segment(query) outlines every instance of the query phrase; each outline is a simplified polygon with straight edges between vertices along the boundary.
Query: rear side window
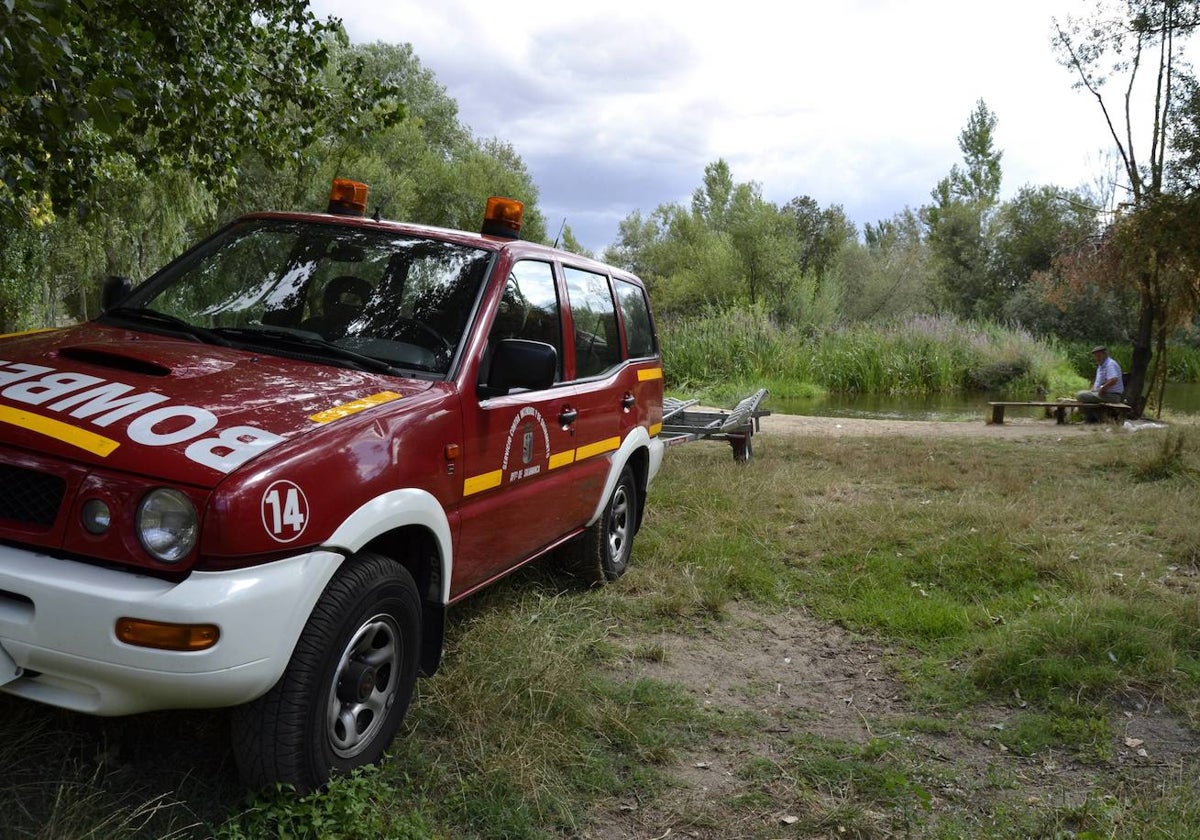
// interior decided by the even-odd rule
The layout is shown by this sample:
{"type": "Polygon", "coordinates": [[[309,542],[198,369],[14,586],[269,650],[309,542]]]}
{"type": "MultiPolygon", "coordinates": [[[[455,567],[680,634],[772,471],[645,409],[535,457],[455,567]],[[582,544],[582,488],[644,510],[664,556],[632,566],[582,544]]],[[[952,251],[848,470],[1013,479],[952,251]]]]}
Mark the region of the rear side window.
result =
{"type": "Polygon", "coordinates": [[[576,378],[587,378],[604,372],[621,361],[621,348],[615,306],[607,276],[564,266],[564,274],[574,329],[574,341],[576,360],[576,378]]]}
{"type": "Polygon", "coordinates": [[[624,319],[629,356],[635,358],[655,356],[656,343],[649,309],[644,292],[639,286],[617,278],[614,284],[624,319]]]}

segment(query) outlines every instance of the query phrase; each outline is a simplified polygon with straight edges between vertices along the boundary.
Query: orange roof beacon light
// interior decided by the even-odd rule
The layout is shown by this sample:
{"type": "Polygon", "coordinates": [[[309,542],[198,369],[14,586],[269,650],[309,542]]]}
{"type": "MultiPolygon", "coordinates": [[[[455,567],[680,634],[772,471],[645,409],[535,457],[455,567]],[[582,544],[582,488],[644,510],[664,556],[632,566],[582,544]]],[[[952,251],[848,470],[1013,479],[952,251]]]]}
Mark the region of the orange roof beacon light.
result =
{"type": "Polygon", "coordinates": [[[514,199],[493,196],[488,199],[481,233],[485,235],[513,239],[518,239],[522,221],[523,203],[514,199]]]}
{"type": "Polygon", "coordinates": [[[367,200],[369,188],[366,184],[347,179],[333,179],[327,213],[336,215],[359,216],[366,216],[367,200]]]}

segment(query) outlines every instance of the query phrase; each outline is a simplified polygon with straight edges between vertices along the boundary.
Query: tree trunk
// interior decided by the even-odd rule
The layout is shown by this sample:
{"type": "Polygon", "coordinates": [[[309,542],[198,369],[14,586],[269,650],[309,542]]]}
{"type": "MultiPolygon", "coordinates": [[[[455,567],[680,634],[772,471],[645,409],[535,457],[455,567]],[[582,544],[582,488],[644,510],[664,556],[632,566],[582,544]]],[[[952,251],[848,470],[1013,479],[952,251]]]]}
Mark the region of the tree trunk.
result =
{"type": "Polygon", "coordinates": [[[1140,280],[1140,302],[1138,322],[1132,343],[1132,360],[1130,370],[1125,378],[1125,400],[1132,408],[1131,416],[1134,420],[1142,417],[1146,404],[1147,373],[1153,355],[1151,347],[1155,317],[1154,299],[1150,287],[1150,278],[1144,275],[1140,280]]]}

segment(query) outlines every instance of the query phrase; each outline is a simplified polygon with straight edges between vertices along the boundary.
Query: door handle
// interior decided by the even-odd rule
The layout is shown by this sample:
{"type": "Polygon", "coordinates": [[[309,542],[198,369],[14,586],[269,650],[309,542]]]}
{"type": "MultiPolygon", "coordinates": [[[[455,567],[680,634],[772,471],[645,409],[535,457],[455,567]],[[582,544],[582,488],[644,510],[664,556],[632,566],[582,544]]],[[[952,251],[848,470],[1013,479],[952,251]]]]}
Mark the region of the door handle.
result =
{"type": "Polygon", "coordinates": [[[627,411],[633,408],[636,403],[636,397],[631,393],[626,393],[622,400],[622,407],[627,411]]]}
{"type": "Polygon", "coordinates": [[[569,407],[564,407],[561,411],[558,417],[560,425],[565,427],[574,423],[578,416],[578,412],[576,409],[569,407]]]}

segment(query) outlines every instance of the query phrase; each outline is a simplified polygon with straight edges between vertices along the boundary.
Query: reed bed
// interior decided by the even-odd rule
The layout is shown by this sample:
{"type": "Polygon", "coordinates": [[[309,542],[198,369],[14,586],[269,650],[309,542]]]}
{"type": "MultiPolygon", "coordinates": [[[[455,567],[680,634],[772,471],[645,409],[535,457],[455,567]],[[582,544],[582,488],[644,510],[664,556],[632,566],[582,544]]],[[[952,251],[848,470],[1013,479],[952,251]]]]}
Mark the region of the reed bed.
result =
{"type": "Polygon", "coordinates": [[[716,310],[661,325],[660,333],[667,379],[672,388],[688,390],[752,383],[776,384],[793,393],[799,390],[921,395],[967,390],[1005,392],[1067,392],[1083,385],[1065,350],[1022,329],[987,323],[965,322],[942,316],[916,316],[883,325],[849,325],[820,332],[776,325],[759,309],[716,310]]]}

